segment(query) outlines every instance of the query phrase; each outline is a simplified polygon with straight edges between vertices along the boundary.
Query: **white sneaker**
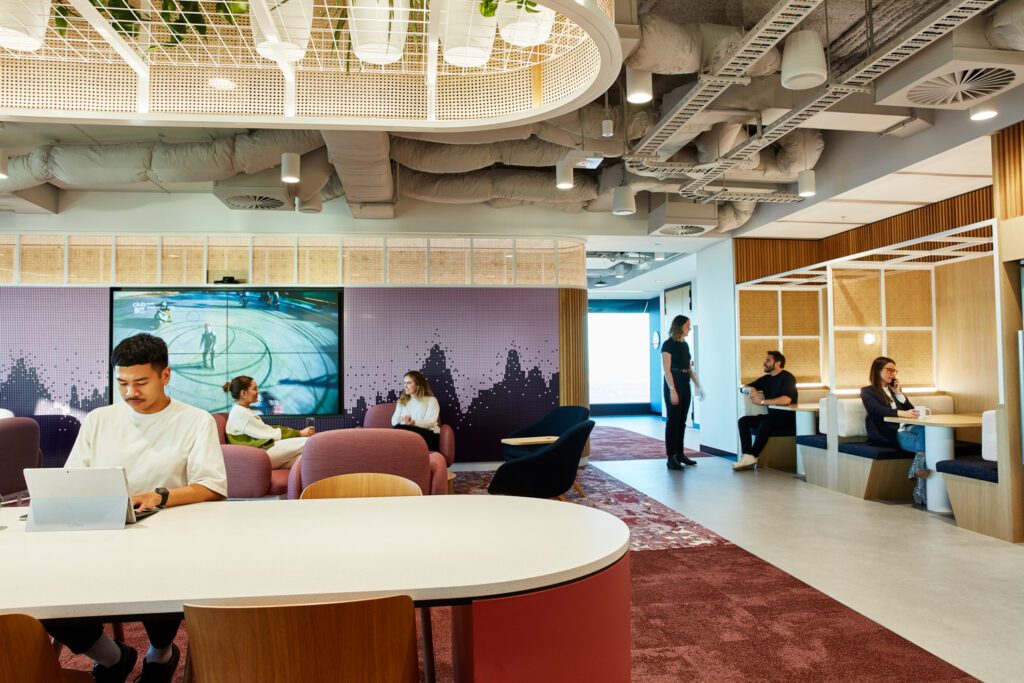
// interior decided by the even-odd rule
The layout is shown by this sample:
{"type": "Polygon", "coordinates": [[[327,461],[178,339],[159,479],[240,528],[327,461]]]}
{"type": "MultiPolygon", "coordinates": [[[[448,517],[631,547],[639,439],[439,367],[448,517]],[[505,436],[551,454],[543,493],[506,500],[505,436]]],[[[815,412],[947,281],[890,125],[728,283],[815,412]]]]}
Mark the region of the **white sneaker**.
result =
{"type": "Polygon", "coordinates": [[[752,469],[757,465],[758,459],[752,455],[744,453],[738,462],[731,467],[735,471],[739,471],[752,469]]]}

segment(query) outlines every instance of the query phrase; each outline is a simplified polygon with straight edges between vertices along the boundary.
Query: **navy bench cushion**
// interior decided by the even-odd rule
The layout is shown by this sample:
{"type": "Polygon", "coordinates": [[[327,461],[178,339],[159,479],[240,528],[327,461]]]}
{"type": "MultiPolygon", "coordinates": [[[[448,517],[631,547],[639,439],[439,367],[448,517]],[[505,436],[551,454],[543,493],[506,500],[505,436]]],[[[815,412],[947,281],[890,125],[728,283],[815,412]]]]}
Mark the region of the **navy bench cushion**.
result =
{"type": "Polygon", "coordinates": [[[827,436],[819,433],[814,435],[800,435],[796,437],[796,444],[817,448],[824,450],[827,449],[827,436]]]}
{"type": "Polygon", "coordinates": [[[935,467],[938,472],[996,483],[998,483],[998,462],[983,460],[979,458],[962,458],[950,460],[939,461],[935,467]]]}
{"type": "Polygon", "coordinates": [[[844,442],[839,444],[838,448],[839,452],[856,456],[877,460],[912,459],[914,455],[899,449],[886,446],[879,446],[865,442],[844,442]]]}

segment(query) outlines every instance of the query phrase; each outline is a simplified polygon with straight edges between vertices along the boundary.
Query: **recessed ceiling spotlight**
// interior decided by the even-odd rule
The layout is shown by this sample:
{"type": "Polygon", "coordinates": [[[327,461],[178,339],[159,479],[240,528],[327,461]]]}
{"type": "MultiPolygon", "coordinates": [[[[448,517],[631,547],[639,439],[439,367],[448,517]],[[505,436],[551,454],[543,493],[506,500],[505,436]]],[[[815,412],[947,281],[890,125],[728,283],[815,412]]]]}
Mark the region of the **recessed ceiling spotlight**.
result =
{"type": "Polygon", "coordinates": [[[996,117],[999,114],[992,100],[983,104],[976,105],[970,108],[969,113],[970,120],[975,122],[989,120],[996,117]]]}
{"type": "Polygon", "coordinates": [[[607,287],[608,285],[609,284],[602,279],[601,279],[594,283],[594,287],[597,288],[607,287]]]}
{"type": "Polygon", "coordinates": [[[237,85],[235,82],[230,79],[222,77],[213,77],[208,80],[208,85],[215,90],[224,91],[228,91],[236,89],[237,85]]]}

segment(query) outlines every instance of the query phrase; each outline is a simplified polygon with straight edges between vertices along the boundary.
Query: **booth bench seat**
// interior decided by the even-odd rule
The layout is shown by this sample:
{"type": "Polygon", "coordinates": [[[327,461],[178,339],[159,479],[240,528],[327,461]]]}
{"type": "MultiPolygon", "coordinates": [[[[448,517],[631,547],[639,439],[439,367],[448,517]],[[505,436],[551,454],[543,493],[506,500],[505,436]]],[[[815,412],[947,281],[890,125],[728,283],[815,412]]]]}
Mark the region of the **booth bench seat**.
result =
{"type": "Polygon", "coordinates": [[[936,470],[945,475],[951,475],[998,484],[998,462],[984,460],[979,457],[961,458],[937,462],[936,470]]]}
{"type": "Polygon", "coordinates": [[[998,471],[998,451],[996,437],[996,412],[991,410],[982,413],[982,441],[981,458],[965,458],[939,462],[936,468],[944,479],[952,508],[958,527],[999,538],[1009,538],[1009,532],[1004,508],[1000,504],[1000,495],[998,471]]]}

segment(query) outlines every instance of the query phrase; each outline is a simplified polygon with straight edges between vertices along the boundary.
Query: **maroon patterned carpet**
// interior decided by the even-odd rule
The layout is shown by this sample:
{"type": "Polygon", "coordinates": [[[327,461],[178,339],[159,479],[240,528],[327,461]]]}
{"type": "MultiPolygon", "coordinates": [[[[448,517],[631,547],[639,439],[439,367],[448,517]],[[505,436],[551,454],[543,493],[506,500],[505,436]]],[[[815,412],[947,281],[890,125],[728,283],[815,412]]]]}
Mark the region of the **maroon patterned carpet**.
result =
{"type": "MultiPolygon", "coordinates": [[[[623,519],[631,529],[633,596],[633,681],[648,683],[761,681],[924,682],[955,682],[976,680],[962,671],[674,511],[592,466],[581,471],[580,482],[587,495],[580,499],[573,490],[566,496],[567,504],[582,504],[607,511],[623,519]]],[[[437,681],[453,681],[450,634],[451,620],[449,608],[432,609],[437,681]]],[[[461,472],[455,480],[456,494],[484,494],[491,472],[461,472]]],[[[140,624],[125,624],[126,639],[142,653],[148,643],[140,624]]],[[[88,661],[65,652],[61,663],[68,668],[88,669],[88,661]]],[[[176,640],[184,652],[188,639],[183,628],[176,640]]],[[[180,667],[175,682],[182,680],[180,667]]]]}
{"type": "MultiPolygon", "coordinates": [[[[666,457],[663,439],[657,439],[628,430],[616,427],[598,426],[593,429],[590,439],[590,460],[597,461],[649,459],[662,459],[666,457]]],[[[711,457],[704,453],[686,448],[684,453],[691,458],[702,457],[711,457]]]]}

